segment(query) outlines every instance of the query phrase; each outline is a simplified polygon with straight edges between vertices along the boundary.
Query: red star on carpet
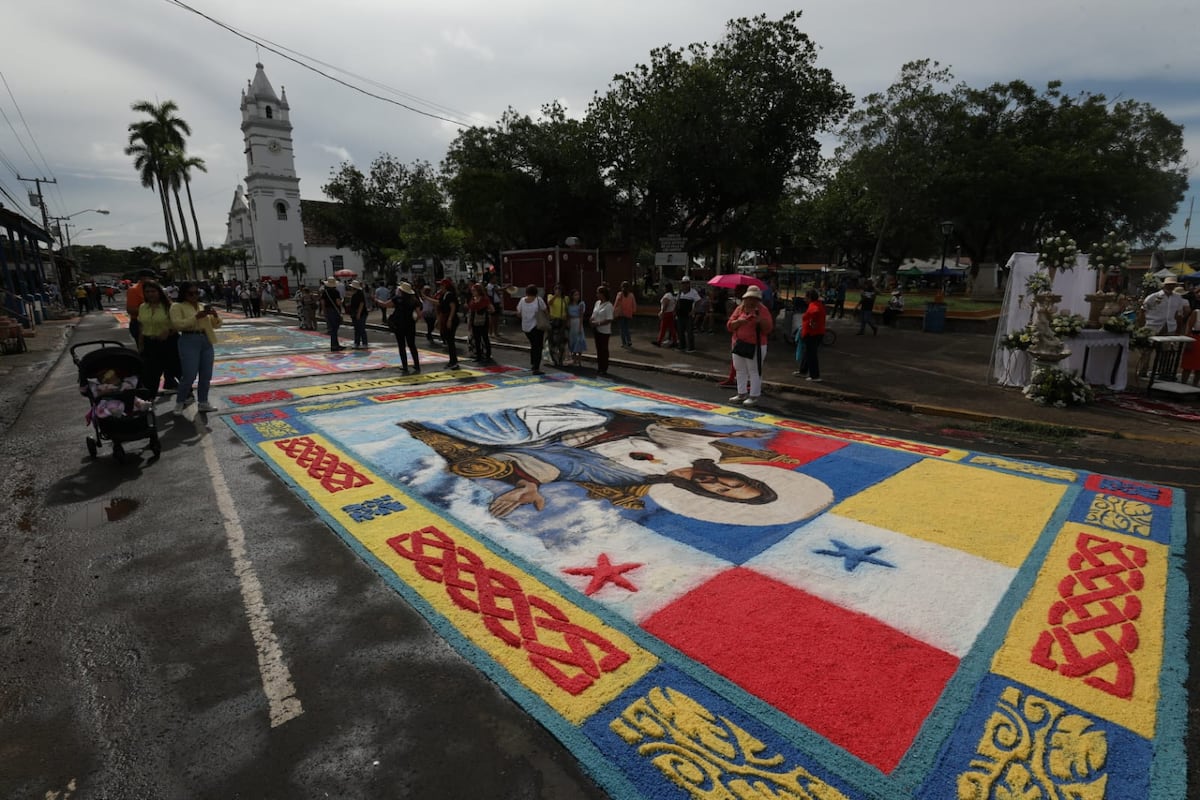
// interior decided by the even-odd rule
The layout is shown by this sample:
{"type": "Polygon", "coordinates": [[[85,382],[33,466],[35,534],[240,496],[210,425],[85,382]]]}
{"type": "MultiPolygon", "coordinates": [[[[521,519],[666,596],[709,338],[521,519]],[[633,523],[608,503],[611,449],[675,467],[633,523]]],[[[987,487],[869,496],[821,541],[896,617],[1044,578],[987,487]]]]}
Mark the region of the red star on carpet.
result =
{"type": "Polygon", "coordinates": [[[585,595],[591,595],[603,587],[606,583],[611,582],[631,592],[638,592],[637,587],[624,577],[624,573],[643,566],[639,563],[612,564],[607,554],[601,554],[595,567],[586,567],[568,568],[563,570],[566,574],[577,575],[590,575],[592,579],[584,590],[585,595]]]}

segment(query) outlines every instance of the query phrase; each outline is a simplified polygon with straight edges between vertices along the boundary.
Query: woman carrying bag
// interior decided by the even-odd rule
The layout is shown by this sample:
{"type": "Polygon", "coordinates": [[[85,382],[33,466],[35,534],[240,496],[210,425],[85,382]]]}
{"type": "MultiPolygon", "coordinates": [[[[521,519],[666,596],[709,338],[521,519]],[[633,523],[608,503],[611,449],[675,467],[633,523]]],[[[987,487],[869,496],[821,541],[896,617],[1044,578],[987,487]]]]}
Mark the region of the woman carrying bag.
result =
{"type": "Polygon", "coordinates": [[[541,365],[545,336],[550,326],[547,303],[538,296],[537,286],[530,284],[526,289],[524,298],[516,304],[522,330],[530,342],[530,356],[532,375],[542,375],[541,365]]]}
{"type": "Polygon", "coordinates": [[[727,322],[727,328],[732,335],[732,362],[736,373],[737,393],[729,402],[749,406],[757,405],[761,396],[762,380],[762,363],[766,354],[767,342],[774,326],[772,316],[762,303],[762,293],[759,287],[751,285],[745,291],[741,301],[731,314],[727,322]]]}
{"type": "Polygon", "coordinates": [[[598,376],[607,378],[609,362],[609,342],[611,334],[611,327],[614,316],[614,308],[610,300],[609,289],[602,285],[597,288],[597,298],[589,321],[593,327],[596,346],[598,376]]]}

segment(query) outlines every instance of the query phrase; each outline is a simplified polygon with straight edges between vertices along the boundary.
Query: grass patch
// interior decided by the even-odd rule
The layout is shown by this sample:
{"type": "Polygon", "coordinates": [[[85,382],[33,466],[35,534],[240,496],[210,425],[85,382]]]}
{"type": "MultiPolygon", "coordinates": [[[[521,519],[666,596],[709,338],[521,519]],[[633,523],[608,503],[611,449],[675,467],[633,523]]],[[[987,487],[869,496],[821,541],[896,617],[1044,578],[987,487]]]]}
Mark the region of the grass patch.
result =
{"type": "Polygon", "coordinates": [[[1016,436],[1060,443],[1066,443],[1090,435],[1090,432],[1068,426],[1055,425],[1031,421],[1008,419],[993,419],[988,422],[964,427],[999,435],[1016,436]]]}

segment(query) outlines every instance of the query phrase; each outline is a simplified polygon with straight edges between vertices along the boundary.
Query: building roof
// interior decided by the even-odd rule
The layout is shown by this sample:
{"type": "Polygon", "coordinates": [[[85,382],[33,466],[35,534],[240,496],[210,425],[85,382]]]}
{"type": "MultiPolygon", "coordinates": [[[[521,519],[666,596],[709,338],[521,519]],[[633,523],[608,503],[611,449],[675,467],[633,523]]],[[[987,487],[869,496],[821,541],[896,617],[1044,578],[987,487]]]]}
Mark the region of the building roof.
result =
{"type": "Polygon", "coordinates": [[[311,220],[315,219],[320,208],[337,208],[340,204],[334,202],[302,199],[300,203],[300,214],[303,227],[305,247],[328,247],[333,248],[337,247],[336,237],[328,234],[313,225],[311,220]]]}

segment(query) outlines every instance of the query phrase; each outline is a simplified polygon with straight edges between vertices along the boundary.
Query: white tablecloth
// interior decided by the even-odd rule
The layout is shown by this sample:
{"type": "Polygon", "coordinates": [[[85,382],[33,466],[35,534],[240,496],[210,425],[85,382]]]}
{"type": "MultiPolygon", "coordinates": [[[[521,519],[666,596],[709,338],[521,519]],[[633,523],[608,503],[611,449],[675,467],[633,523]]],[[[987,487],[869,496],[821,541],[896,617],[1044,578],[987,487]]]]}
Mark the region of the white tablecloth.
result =
{"type": "MultiPolygon", "coordinates": [[[[1068,337],[1063,340],[1071,355],[1057,364],[1060,368],[1078,373],[1090,384],[1106,386],[1118,391],[1126,388],[1127,382],[1129,343],[1129,334],[1115,334],[1100,330],[1084,330],[1076,337],[1068,337]]],[[[1027,352],[1015,350],[1001,350],[997,357],[997,379],[1003,385],[1023,387],[1029,383],[1033,361],[1027,352]]]]}

